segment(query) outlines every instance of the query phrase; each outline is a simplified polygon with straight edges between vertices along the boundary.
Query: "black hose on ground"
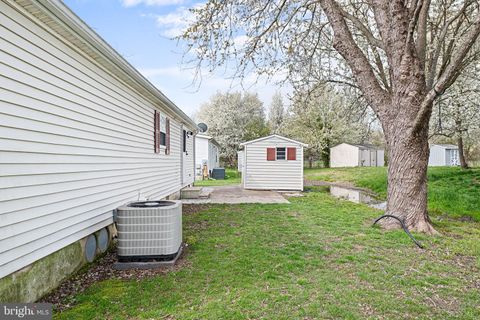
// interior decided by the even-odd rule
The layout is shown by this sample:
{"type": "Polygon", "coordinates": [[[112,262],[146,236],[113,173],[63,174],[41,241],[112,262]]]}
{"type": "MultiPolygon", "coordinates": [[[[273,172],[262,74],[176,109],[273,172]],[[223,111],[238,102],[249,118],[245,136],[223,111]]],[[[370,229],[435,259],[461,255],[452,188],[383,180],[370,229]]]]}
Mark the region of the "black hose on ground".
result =
{"type": "Polygon", "coordinates": [[[393,218],[399,221],[402,227],[405,232],[419,248],[424,249],[423,245],[414,238],[414,237],[409,231],[406,227],[404,221],[401,219],[393,215],[387,214],[381,216],[374,221],[373,226],[377,224],[377,222],[384,218],[393,218]]]}

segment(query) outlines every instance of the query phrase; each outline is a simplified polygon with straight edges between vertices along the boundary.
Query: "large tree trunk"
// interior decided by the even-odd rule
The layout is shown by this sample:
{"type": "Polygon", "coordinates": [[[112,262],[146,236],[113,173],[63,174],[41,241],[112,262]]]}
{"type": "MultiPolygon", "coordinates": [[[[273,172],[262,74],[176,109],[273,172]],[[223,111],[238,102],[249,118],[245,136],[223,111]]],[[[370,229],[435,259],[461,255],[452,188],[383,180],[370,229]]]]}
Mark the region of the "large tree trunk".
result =
{"type": "Polygon", "coordinates": [[[325,168],[329,168],[330,166],[330,147],[326,146],[322,151],[322,156],[323,164],[325,168]]]}
{"type": "MultiPolygon", "coordinates": [[[[404,121],[397,119],[394,120],[386,131],[387,148],[389,161],[388,172],[387,213],[398,217],[402,219],[409,230],[432,234],[437,233],[432,226],[427,213],[427,170],[429,154],[428,139],[428,127],[421,129],[421,132],[413,135],[409,134],[408,120],[404,121]]],[[[401,226],[395,219],[387,219],[383,225],[387,228],[397,228],[401,226]]]]}
{"type": "Polygon", "coordinates": [[[460,132],[457,142],[458,146],[458,148],[460,164],[462,168],[467,169],[468,167],[468,165],[465,158],[464,151],[463,138],[460,132]]]}

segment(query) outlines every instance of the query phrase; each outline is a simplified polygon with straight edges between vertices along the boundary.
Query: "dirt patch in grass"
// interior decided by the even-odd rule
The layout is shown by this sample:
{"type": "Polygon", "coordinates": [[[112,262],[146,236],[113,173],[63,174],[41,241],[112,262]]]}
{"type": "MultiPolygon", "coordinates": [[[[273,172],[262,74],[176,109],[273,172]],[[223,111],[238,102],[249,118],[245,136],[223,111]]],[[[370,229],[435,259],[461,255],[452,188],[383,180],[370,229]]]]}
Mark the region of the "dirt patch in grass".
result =
{"type": "Polygon", "coordinates": [[[211,206],[208,204],[182,204],[182,214],[185,215],[194,215],[206,210],[211,206]]]}
{"type": "Polygon", "coordinates": [[[144,269],[116,270],[113,266],[117,260],[116,251],[116,246],[112,246],[106,253],[91,264],[87,265],[71,277],[65,281],[57,288],[39,300],[38,302],[48,303],[52,303],[56,312],[62,311],[72,307],[75,303],[74,296],[84,291],[92,285],[97,282],[110,279],[125,280],[131,280],[140,281],[146,278],[178,270],[188,265],[188,263],[185,257],[188,251],[188,246],[184,248],[181,255],[174,266],[169,266],[153,269],[144,269]]]}

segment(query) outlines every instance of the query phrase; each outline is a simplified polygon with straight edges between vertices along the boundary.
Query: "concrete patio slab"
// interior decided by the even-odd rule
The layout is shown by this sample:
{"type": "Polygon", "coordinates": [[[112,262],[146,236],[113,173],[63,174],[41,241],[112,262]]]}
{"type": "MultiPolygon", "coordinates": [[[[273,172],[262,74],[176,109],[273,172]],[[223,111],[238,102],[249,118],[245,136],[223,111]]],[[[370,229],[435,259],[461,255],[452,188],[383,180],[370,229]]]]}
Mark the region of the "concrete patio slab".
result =
{"type": "Polygon", "coordinates": [[[234,185],[232,186],[224,186],[204,187],[202,192],[207,193],[210,195],[208,199],[186,199],[182,200],[182,203],[189,204],[201,204],[205,203],[224,204],[260,203],[265,204],[272,204],[291,203],[279,193],[275,191],[253,190],[245,190],[239,185],[234,185]]]}

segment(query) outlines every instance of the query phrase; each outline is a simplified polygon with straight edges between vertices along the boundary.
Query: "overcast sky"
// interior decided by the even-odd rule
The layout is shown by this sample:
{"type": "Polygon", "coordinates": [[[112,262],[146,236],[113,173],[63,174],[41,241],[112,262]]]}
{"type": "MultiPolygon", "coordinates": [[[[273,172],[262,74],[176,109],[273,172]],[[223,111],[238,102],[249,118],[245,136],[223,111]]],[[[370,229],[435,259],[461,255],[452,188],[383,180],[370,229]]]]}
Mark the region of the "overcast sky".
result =
{"type": "MultiPolygon", "coordinates": [[[[214,75],[205,75],[200,85],[192,86],[193,72],[182,65],[182,50],[175,40],[171,40],[185,25],[189,17],[188,9],[201,3],[200,1],[184,0],[63,0],[69,7],[125,58],[183,110],[187,115],[191,115],[217,91],[238,90],[242,89],[237,80],[233,82],[220,72],[214,75]]],[[[253,75],[243,84],[251,91],[258,93],[266,109],[270,106],[271,97],[278,88],[275,84],[269,84],[264,81],[259,81],[255,84],[253,75]]],[[[284,95],[288,92],[287,88],[279,88],[284,95]]]]}

